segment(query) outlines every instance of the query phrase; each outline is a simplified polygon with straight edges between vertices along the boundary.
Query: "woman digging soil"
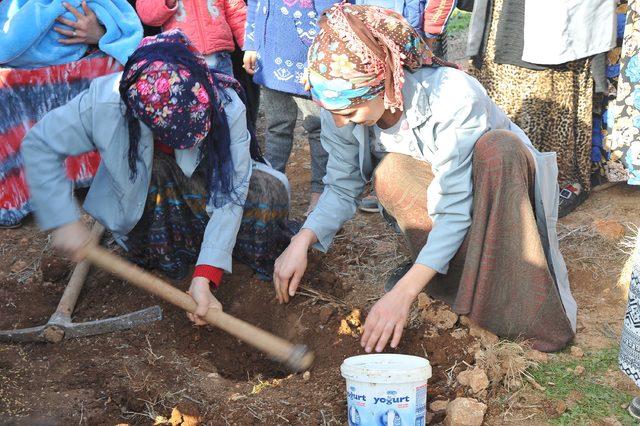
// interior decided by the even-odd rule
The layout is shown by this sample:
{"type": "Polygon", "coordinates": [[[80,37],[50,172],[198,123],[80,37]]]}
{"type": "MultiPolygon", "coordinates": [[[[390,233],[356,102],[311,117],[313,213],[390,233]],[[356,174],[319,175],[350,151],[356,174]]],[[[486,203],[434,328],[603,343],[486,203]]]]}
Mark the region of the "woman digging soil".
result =
{"type": "Polygon", "coordinates": [[[53,229],[53,244],[79,261],[78,253],[88,241],[88,231],[81,222],[62,165],[64,157],[98,149],[101,156],[101,164],[85,200],[84,209],[113,233],[132,259],[143,266],[158,269],[173,279],[182,279],[195,262],[196,267],[189,291],[198,305],[196,315],[187,314],[197,325],[206,323],[197,315],[204,315],[210,306],[221,307],[208,286],[219,284],[224,271],[231,272],[232,254],[261,274],[270,275],[274,260],[288,241],[287,227],[288,197],[286,176],[264,165],[256,140],[247,129],[244,107],[237,82],[224,75],[211,72],[203,58],[180,31],[175,30],[144,39],[127,63],[123,72],[96,79],[89,88],[67,104],[47,114],[27,135],[22,146],[28,180],[38,221],[44,229],[53,229]]]}
{"type": "Polygon", "coordinates": [[[411,305],[423,288],[436,297],[449,303],[458,314],[466,314],[479,325],[503,337],[529,340],[537,350],[550,351],[562,349],[575,335],[577,306],[570,292],[565,263],[559,251],[556,230],[558,196],[556,155],[538,152],[527,137],[488,97],[477,80],[435,58],[415,31],[395,13],[375,7],[340,4],[326,11],[320,22],[320,31],[309,51],[308,81],[314,100],[322,106],[322,139],[329,156],[325,190],[318,205],[275,265],[274,283],[278,299],[285,303],[294,295],[306,268],[308,250],[312,245],[325,252],[343,223],[352,217],[366,181],[373,176],[375,190],[388,218],[394,218],[406,238],[416,263],[396,270],[384,286],[389,291],[373,306],[366,320],[361,342],[366,351],[382,351],[390,339],[393,349],[399,344],[411,305]]]}

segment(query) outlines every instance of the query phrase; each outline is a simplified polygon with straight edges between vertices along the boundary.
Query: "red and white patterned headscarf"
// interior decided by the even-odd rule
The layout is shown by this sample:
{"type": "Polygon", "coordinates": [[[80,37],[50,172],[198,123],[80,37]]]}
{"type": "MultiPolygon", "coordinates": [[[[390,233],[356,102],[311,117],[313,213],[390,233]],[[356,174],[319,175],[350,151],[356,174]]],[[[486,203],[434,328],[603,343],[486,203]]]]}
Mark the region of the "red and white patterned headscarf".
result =
{"type": "Polygon", "coordinates": [[[324,12],[319,22],[320,31],[309,50],[308,59],[308,81],[313,99],[323,107],[330,110],[345,109],[367,101],[384,91],[384,107],[392,110],[404,108],[401,89],[404,83],[404,68],[415,69],[425,66],[450,65],[435,57],[423,39],[403,17],[394,11],[374,6],[363,6],[343,3],[335,5],[324,12]]]}

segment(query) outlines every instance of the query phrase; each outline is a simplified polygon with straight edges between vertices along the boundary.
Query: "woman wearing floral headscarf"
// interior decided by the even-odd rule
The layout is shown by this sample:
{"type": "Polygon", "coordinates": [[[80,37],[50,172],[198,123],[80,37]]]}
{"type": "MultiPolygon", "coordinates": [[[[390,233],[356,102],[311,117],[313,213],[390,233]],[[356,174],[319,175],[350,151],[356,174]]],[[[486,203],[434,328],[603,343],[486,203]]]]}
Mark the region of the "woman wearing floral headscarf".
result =
{"type": "MultiPolygon", "coordinates": [[[[87,242],[88,232],[82,224],[61,164],[64,157],[97,149],[101,155],[101,164],[84,202],[84,209],[113,233],[132,259],[142,265],[160,270],[172,278],[183,278],[195,262],[196,266],[189,291],[198,304],[197,314],[204,315],[210,306],[221,307],[208,288],[211,281],[217,287],[224,271],[231,272],[232,254],[262,274],[270,274],[274,259],[289,240],[285,223],[288,212],[288,183],[283,175],[264,165],[255,140],[247,129],[244,105],[238,94],[238,83],[225,75],[211,72],[203,58],[180,31],[176,30],[144,39],[127,63],[123,72],[96,79],[89,88],[66,105],[50,112],[28,133],[22,145],[27,176],[38,221],[44,229],[53,229],[53,243],[78,260],[78,251],[87,242]]],[[[189,313],[191,319],[199,325],[205,322],[189,313]]]]}
{"type": "Polygon", "coordinates": [[[342,4],[327,10],[320,23],[320,31],[309,51],[308,80],[314,100],[322,106],[322,139],[329,156],[325,189],[317,207],[276,263],[273,282],[280,302],[287,302],[295,293],[306,267],[307,251],[312,245],[325,252],[343,223],[354,215],[357,199],[370,176],[384,211],[398,222],[416,262],[395,271],[384,286],[387,292],[371,309],[365,323],[361,343],[366,351],[382,351],[391,338],[391,347],[398,346],[412,302],[423,289],[451,304],[457,313],[467,315],[478,324],[503,337],[528,339],[538,350],[552,351],[563,348],[574,336],[576,324],[576,304],[570,293],[565,264],[559,251],[555,227],[557,210],[556,162],[554,153],[540,154],[524,133],[490,100],[477,80],[433,57],[419,36],[396,14],[380,8],[342,4]]]}

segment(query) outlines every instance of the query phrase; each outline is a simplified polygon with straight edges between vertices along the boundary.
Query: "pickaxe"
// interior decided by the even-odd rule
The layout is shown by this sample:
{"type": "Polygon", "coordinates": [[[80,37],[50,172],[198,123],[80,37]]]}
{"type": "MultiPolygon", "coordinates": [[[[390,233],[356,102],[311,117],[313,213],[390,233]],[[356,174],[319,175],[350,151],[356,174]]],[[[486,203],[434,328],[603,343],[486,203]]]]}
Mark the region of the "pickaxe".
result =
{"type": "MultiPolygon", "coordinates": [[[[162,319],[162,309],[157,305],[131,313],[115,317],[87,322],[73,323],[71,317],[80,293],[92,263],[85,259],[77,264],[74,270],[55,311],[47,323],[41,326],[21,329],[0,331],[0,341],[7,342],[49,342],[56,343],[65,339],[103,334],[132,328],[136,326],[157,321],[162,319]]],[[[99,241],[104,231],[104,227],[96,221],[92,228],[91,235],[93,240],[99,241]]]]}

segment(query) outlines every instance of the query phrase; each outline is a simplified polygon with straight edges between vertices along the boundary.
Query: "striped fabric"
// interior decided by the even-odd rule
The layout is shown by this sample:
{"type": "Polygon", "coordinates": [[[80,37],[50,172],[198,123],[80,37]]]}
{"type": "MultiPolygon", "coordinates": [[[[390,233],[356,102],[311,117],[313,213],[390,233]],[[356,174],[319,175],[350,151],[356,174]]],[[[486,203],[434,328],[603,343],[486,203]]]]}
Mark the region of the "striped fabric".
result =
{"type": "MultiPolygon", "coordinates": [[[[68,64],[46,67],[32,70],[9,68],[0,68],[0,226],[11,226],[19,224],[31,211],[29,200],[29,193],[25,179],[20,152],[21,141],[30,128],[49,111],[63,105],[89,86],[91,80],[97,77],[118,71],[122,67],[112,58],[99,53],[68,64]]],[[[66,164],[69,178],[73,180],[78,187],[88,186],[98,167],[100,159],[96,151],[79,156],[67,159],[66,164]]]]}
{"type": "Polygon", "coordinates": [[[429,0],[427,3],[424,14],[424,32],[433,36],[443,34],[447,23],[456,6],[457,0],[429,0]]]}

